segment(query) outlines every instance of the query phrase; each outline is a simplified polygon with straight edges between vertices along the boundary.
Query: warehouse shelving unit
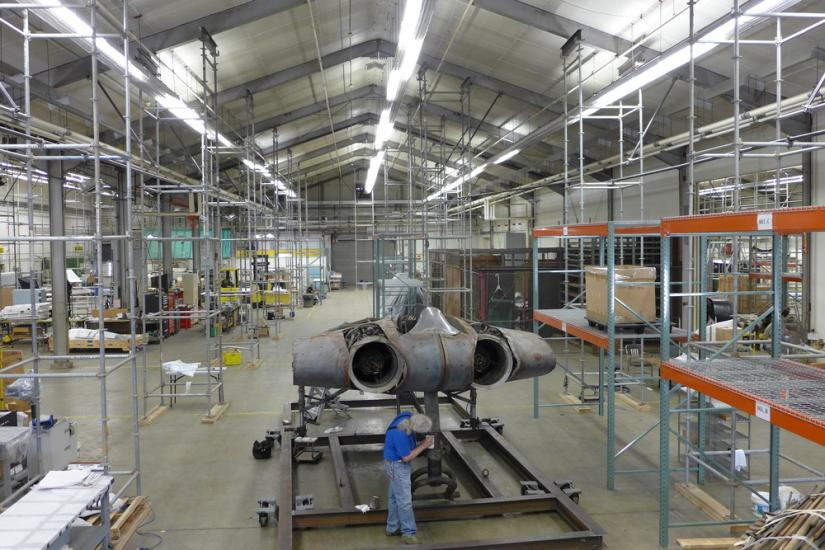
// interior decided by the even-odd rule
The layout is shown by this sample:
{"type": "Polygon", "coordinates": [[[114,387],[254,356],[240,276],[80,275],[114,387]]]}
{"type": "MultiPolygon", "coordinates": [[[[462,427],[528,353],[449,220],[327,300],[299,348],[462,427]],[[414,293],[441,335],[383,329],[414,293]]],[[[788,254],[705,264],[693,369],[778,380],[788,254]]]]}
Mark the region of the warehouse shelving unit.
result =
{"type": "MultiPolygon", "coordinates": [[[[797,361],[825,357],[825,353],[783,340],[783,320],[780,314],[786,300],[783,286],[786,276],[787,256],[784,252],[789,235],[825,231],[825,207],[817,206],[668,218],[661,221],[663,330],[661,335],[660,426],[660,546],[669,544],[669,528],[743,522],[733,518],[734,495],[731,488],[731,520],[718,522],[670,523],[670,442],[673,435],[688,448],[688,460],[696,461],[698,482],[703,483],[707,472],[754,492],[752,486],[761,481],[738,479],[733,470],[730,475],[718,468],[711,453],[704,448],[706,415],[717,410],[707,398],[719,400],[734,409],[770,422],[769,469],[769,505],[772,512],[779,509],[779,486],[782,481],[819,482],[825,480],[822,472],[795,461],[791,461],[811,473],[810,477],[782,480],[780,476],[780,446],[780,429],[785,429],[821,445],[825,445],[825,371],[797,361]],[[709,289],[707,272],[702,270],[697,293],[671,293],[670,260],[672,240],[699,236],[701,251],[710,236],[746,237],[751,235],[770,238],[772,245],[770,269],[772,305],[741,331],[735,324],[732,340],[725,343],[697,341],[685,344],[683,355],[674,359],[669,344],[670,296],[687,295],[700,300],[699,335],[706,334],[706,297],[728,294],[709,289]],[[767,351],[759,356],[740,356],[737,351],[737,342],[760,321],[772,316],[770,338],[766,341],[767,351]],[[671,414],[697,414],[698,431],[696,445],[671,427],[671,414]],[[671,408],[672,395],[683,386],[699,393],[698,407],[692,408],[689,399],[680,399],[677,407],[671,408]]],[[[703,267],[703,253],[698,264],[703,267]]]]}
{"type": "MultiPolygon", "coordinates": [[[[626,453],[639,441],[655,428],[656,424],[634,437],[617,452],[616,445],[616,394],[629,387],[639,386],[641,403],[645,400],[645,385],[658,379],[652,366],[649,373],[645,372],[645,343],[659,343],[663,331],[661,322],[649,322],[625,303],[620,304],[638,317],[642,332],[625,332],[616,324],[615,309],[619,301],[616,297],[616,287],[629,284],[650,284],[658,287],[660,283],[624,283],[616,279],[616,270],[621,254],[621,241],[647,239],[649,244],[659,237],[660,225],[654,222],[608,222],[602,223],[557,226],[536,228],[533,232],[533,296],[538,296],[539,273],[558,273],[560,270],[542,270],[539,265],[539,242],[541,238],[551,237],[564,240],[594,239],[599,252],[599,264],[607,269],[607,327],[592,326],[585,317],[584,302],[584,288],[564,308],[551,310],[533,309],[534,332],[538,332],[545,325],[561,332],[566,344],[570,339],[579,340],[582,357],[585,343],[594,346],[599,352],[598,369],[594,372],[585,370],[583,356],[580,360],[581,366],[579,370],[565,365],[560,361],[556,364],[565,371],[565,378],[573,380],[580,388],[580,401],[585,403],[585,392],[592,391],[600,415],[607,415],[607,488],[614,489],[616,474],[656,473],[657,469],[641,470],[617,470],[617,459],[626,453]],[[642,367],[637,375],[624,370],[621,359],[623,343],[638,343],[638,361],[642,367]]],[[[539,379],[533,380],[533,415],[538,418],[541,408],[548,407],[581,406],[582,403],[564,404],[542,404],[539,395],[539,379]]],[[[568,264],[561,272],[583,278],[584,264],[570,270],[568,264]]],[[[668,329],[668,342],[672,338],[683,340],[687,337],[685,331],[668,329]]]]}

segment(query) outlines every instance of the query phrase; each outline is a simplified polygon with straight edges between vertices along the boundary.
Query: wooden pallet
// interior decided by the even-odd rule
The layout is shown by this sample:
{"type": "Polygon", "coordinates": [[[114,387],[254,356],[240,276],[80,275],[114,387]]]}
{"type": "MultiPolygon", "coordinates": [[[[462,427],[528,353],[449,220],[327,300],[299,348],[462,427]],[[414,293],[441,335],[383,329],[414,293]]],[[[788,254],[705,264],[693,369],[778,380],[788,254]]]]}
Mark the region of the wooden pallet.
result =
{"type": "Polygon", "coordinates": [[[717,537],[713,538],[681,538],[676,540],[680,548],[699,550],[722,550],[731,548],[738,539],[731,537],[717,537]]]}
{"type": "Polygon", "coordinates": [[[164,405],[157,405],[148,412],[144,418],[140,419],[139,424],[141,426],[146,426],[150,425],[159,417],[168,410],[168,406],[164,405]]]}
{"type": "Polygon", "coordinates": [[[111,535],[110,539],[111,547],[115,550],[124,550],[130,540],[134,535],[138,529],[149,516],[151,512],[151,508],[148,502],[144,496],[138,496],[133,498],[125,510],[119,514],[115,514],[111,528],[111,535]]]}
{"type": "Polygon", "coordinates": [[[643,403],[639,401],[631,395],[626,393],[620,392],[616,392],[616,398],[632,408],[640,412],[648,412],[651,410],[651,406],[647,403],[643,403]]]}
{"type": "Polygon", "coordinates": [[[230,406],[230,402],[224,402],[226,403],[213,405],[212,409],[210,410],[210,414],[204,415],[201,419],[201,423],[210,424],[214,424],[219,421],[221,417],[222,417],[230,406]]]}
{"type": "MultiPolygon", "coordinates": [[[[116,512],[111,515],[110,538],[110,550],[125,550],[128,544],[142,524],[144,523],[151,513],[151,507],[147,499],[143,496],[127,497],[127,507],[121,512],[116,512]]],[[[92,524],[97,526],[100,522],[100,516],[96,515],[86,520],[92,524]]]]}
{"type": "Polygon", "coordinates": [[[709,517],[711,519],[717,521],[730,521],[730,510],[716,499],[693,483],[676,483],[674,487],[676,491],[709,517]]]}
{"type": "Polygon", "coordinates": [[[573,405],[579,405],[574,407],[577,412],[581,414],[586,414],[592,412],[592,408],[582,403],[580,399],[570,394],[563,393],[559,393],[560,398],[566,403],[573,405]]]}

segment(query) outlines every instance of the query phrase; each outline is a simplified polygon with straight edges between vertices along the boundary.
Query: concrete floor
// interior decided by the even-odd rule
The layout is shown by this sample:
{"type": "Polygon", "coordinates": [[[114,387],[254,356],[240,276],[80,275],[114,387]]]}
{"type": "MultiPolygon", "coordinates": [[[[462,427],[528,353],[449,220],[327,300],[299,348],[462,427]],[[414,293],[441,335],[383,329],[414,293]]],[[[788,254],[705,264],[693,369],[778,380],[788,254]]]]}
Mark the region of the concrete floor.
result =
{"type": "MultiPolygon", "coordinates": [[[[276,527],[260,528],[255,510],[257,498],[275,496],[278,478],[277,452],[273,460],[259,461],[251,457],[251,441],[262,438],[266,429],[276,427],[283,405],[296,398],[290,370],[292,340],[371,314],[371,292],[338,291],[321,306],[297,312],[296,320],[282,322],[280,338],[261,341],[262,366],[256,370],[245,366],[229,368],[225,378],[227,399],[232,405],[224,417],[214,425],[200,423],[205,407],[204,399],[183,400],[140,433],[143,492],[150,499],[155,517],[142,531],[154,533],[135,539],[131,547],[152,547],[162,537],[162,547],[178,549],[275,548],[276,527]]],[[[505,424],[504,436],[550,479],[570,479],[583,490],[581,505],[605,529],[607,547],[632,549],[657,548],[658,524],[658,476],[650,474],[619,477],[615,491],[605,490],[606,419],[565,408],[543,409],[539,419],[532,419],[532,381],[520,381],[480,394],[480,415],[500,417],[505,424]]],[[[43,387],[45,412],[71,417],[78,424],[82,459],[96,459],[100,453],[99,388],[95,380],[49,380],[43,387]]],[[[504,520],[419,524],[420,534],[424,541],[470,540],[561,528],[542,515],[504,520]]],[[[110,453],[114,469],[131,467],[131,378],[126,368],[109,377],[110,453]]],[[[296,536],[296,548],[368,548],[397,543],[397,539],[387,540],[380,526],[306,532],[296,536]]],[[[201,361],[203,354],[202,332],[197,328],[175,335],[164,344],[164,360],[201,361]]],[[[362,500],[384,492],[377,452],[374,461],[353,456],[351,467],[362,500]]],[[[300,471],[298,479],[302,492],[313,493],[319,505],[332,504],[335,492],[328,466],[319,465],[318,471],[300,471]]],[[[658,409],[641,413],[620,404],[617,425],[620,442],[628,441],[658,418],[658,409]]],[[[619,468],[654,468],[658,462],[658,436],[656,430],[620,461],[619,468]]],[[[783,451],[814,466],[825,469],[825,454],[822,449],[783,432],[783,451]]],[[[387,413],[358,411],[350,420],[327,415],[325,426],[339,424],[347,430],[382,430],[387,413]]],[[[563,377],[559,369],[541,380],[541,401],[557,403],[563,377]]],[[[706,518],[678,495],[672,499],[672,521],[698,521],[706,518]]],[[[672,531],[673,548],[677,536],[725,536],[722,527],[672,531]]],[[[159,348],[148,346],[147,360],[150,382],[158,380],[159,348]]],[[[767,432],[765,423],[754,420],[755,446],[766,446],[767,432]]],[[[737,514],[748,518],[750,501],[742,491],[737,495],[737,514]]],[[[767,470],[766,459],[753,464],[754,475],[762,478],[767,470]]],[[[715,483],[709,490],[728,503],[724,488],[715,483]]],[[[76,370],[93,370],[92,364],[77,362],[76,370]]],[[[226,341],[240,338],[239,328],[224,337],[226,341]]],[[[577,364],[579,354],[559,359],[577,364]]],[[[797,475],[798,470],[785,469],[782,474],[797,475]]]]}

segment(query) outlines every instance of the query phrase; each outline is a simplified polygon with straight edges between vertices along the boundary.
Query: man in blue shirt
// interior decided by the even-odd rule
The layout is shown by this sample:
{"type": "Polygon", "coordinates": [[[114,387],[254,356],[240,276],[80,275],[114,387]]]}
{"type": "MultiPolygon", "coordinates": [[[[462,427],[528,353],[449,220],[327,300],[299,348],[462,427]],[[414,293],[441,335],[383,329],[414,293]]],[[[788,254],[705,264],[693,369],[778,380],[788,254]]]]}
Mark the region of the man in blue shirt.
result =
{"type": "Polygon", "coordinates": [[[416,536],[416,524],[412,505],[411,482],[411,461],[434,443],[434,435],[426,435],[422,442],[418,445],[414,433],[426,433],[432,428],[432,420],[424,414],[416,414],[406,411],[397,416],[389,425],[386,432],[384,449],[385,471],[389,481],[388,511],[386,532],[388,536],[402,535],[405,544],[420,544],[416,536]]]}

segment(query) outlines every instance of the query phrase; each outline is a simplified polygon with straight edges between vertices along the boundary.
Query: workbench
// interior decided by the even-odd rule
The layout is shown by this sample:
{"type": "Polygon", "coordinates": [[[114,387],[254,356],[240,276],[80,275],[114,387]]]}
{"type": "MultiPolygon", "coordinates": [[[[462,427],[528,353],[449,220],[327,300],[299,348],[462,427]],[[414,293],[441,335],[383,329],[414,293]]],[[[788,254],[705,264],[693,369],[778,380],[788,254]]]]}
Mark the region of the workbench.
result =
{"type": "Polygon", "coordinates": [[[0,515],[0,549],[28,550],[69,547],[76,550],[97,548],[103,540],[106,526],[101,524],[93,525],[72,526],[85,510],[91,507],[108,506],[108,493],[113,478],[109,476],[101,476],[88,485],[80,485],[55,489],[39,489],[37,484],[24,496],[0,515]]]}

